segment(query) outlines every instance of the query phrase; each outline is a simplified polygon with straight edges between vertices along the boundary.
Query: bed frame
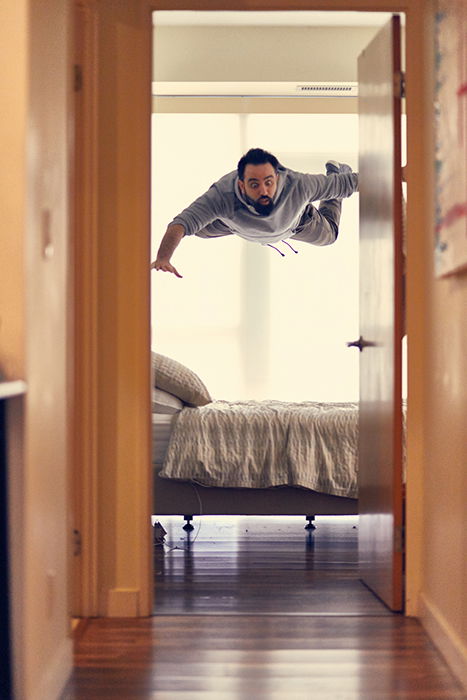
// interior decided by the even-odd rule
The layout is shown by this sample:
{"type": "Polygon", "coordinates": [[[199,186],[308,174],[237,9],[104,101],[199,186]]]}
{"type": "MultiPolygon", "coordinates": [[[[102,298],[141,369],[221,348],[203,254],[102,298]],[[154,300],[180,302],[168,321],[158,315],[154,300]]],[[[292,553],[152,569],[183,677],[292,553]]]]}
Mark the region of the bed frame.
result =
{"type": "Polygon", "coordinates": [[[314,529],[313,521],[316,515],[358,515],[358,499],[328,495],[306,489],[293,487],[279,487],[260,489],[207,487],[189,482],[172,480],[158,477],[156,467],[154,478],[154,506],[153,511],[156,516],[173,515],[182,515],[186,522],[184,529],[188,531],[193,529],[191,522],[196,515],[303,515],[308,522],[306,529],[314,529]]]}

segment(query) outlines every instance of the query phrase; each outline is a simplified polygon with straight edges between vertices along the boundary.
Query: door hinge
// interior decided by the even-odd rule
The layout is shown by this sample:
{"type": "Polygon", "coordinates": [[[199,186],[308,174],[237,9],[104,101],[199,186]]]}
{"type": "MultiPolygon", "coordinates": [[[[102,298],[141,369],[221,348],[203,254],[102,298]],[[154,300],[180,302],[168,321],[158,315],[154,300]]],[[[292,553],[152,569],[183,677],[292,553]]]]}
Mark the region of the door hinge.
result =
{"type": "Polygon", "coordinates": [[[394,530],[394,552],[400,553],[405,551],[405,530],[404,526],[396,526],[394,530]]]}
{"type": "Polygon", "coordinates": [[[406,97],[406,82],[405,73],[402,71],[397,71],[394,75],[394,92],[395,96],[402,99],[406,97]]]}
{"type": "Polygon", "coordinates": [[[82,552],[82,543],[81,534],[79,530],[75,529],[73,531],[73,556],[80,556],[82,552]]]}
{"type": "Polygon", "coordinates": [[[82,66],[78,64],[74,64],[74,91],[77,92],[81,91],[83,87],[83,75],[82,66]]]}

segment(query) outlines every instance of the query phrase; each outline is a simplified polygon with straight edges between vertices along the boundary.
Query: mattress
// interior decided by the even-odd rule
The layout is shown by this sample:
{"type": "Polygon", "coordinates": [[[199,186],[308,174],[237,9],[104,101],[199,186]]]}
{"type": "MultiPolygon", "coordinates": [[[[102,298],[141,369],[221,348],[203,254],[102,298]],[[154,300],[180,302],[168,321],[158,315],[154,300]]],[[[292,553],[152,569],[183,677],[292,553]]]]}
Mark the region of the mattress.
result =
{"type": "Polygon", "coordinates": [[[152,463],[160,467],[163,464],[167,451],[174,421],[178,414],[170,414],[152,413],[152,463]]]}

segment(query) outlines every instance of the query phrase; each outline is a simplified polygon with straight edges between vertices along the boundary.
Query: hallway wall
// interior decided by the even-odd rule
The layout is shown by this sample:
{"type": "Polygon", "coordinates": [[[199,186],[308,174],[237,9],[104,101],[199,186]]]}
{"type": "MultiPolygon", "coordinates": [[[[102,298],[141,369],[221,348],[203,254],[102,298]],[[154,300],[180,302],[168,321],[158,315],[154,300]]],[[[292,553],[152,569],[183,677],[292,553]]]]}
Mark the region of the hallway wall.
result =
{"type": "Polygon", "coordinates": [[[434,104],[434,21],[437,4],[432,0],[424,4],[416,21],[416,33],[412,35],[412,43],[418,42],[423,32],[424,52],[424,93],[410,116],[421,136],[423,149],[416,159],[409,159],[409,209],[425,201],[426,213],[414,221],[408,237],[409,355],[409,414],[415,405],[416,420],[409,415],[409,430],[408,534],[409,540],[408,565],[413,571],[409,596],[413,612],[420,616],[432,639],[445,656],[452,668],[467,686],[467,508],[467,442],[465,436],[467,421],[467,271],[444,279],[435,276],[434,247],[435,242],[434,167],[435,163],[434,104]],[[422,558],[412,557],[411,541],[420,536],[422,558]]]}
{"type": "Polygon", "coordinates": [[[10,545],[10,583],[12,610],[14,680],[14,697],[18,700],[50,700],[58,696],[70,672],[72,659],[68,592],[68,545],[70,532],[68,518],[69,396],[68,392],[69,284],[68,154],[69,144],[67,128],[70,80],[68,56],[69,39],[68,4],[58,0],[19,0],[0,4],[0,60],[2,67],[2,88],[0,102],[0,150],[2,154],[1,189],[2,253],[0,267],[0,362],[9,378],[26,380],[26,396],[10,404],[8,434],[10,545]]]}
{"type": "MultiPolygon", "coordinates": [[[[427,529],[423,565],[423,583],[421,601],[421,612],[426,626],[433,638],[442,640],[449,659],[467,687],[467,537],[467,439],[467,270],[445,278],[435,277],[433,248],[435,237],[434,205],[432,225],[426,233],[426,242],[429,253],[426,260],[429,267],[425,292],[427,331],[430,340],[426,358],[426,394],[425,475],[423,492],[427,529]]],[[[432,115],[434,97],[430,92],[427,96],[427,118],[432,129],[435,122],[432,115]]],[[[430,174],[430,191],[435,192],[433,160],[430,174]]],[[[464,9],[464,27],[467,27],[467,9],[464,9]]],[[[430,84],[434,90],[435,80],[434,75],[430,84]]],[[[467,168],[467,164],[461,160],[460,167],[467,168]]],[[[428,51],[433,49],[430,41],[428,51]]]]}
{"type": "Polygon", "coordinates": [[[426,390],[426,456],[424,490],[424,498],[427,529],[423,566],[422,613],[427,627],[435,639],[446,636],[446,643],[453,646],[453,655],[459,656],[456,662],[467,687],[467,443],[466,436],[467,412],[467,277],[466,273],[448,279],[432,279],[427,294],[429,300],[428,321],[432,342],[429,353],[429,372],[426,390]]]}

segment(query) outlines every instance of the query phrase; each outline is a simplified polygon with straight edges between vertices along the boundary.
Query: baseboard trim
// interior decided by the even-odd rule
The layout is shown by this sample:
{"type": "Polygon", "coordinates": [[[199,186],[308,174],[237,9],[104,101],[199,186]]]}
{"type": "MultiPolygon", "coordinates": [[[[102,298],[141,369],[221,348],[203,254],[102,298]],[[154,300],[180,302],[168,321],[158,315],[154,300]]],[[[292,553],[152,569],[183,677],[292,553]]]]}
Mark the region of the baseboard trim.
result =
{"type": "Polygon", "coordinates": [[[107,591],[106,617],[136,617],[140,616],[140,589],[115,588],[107,591]]]}
{"type": "Polygon", "coordinates": [[[431,640],[438,650],[441,653],[452,672],[467,691],[467,647],[462,641],[459,636],[453,629],[439,609],[433,602],[428,599],[426,595],[420,594],[420,620],[431,640]]]}

